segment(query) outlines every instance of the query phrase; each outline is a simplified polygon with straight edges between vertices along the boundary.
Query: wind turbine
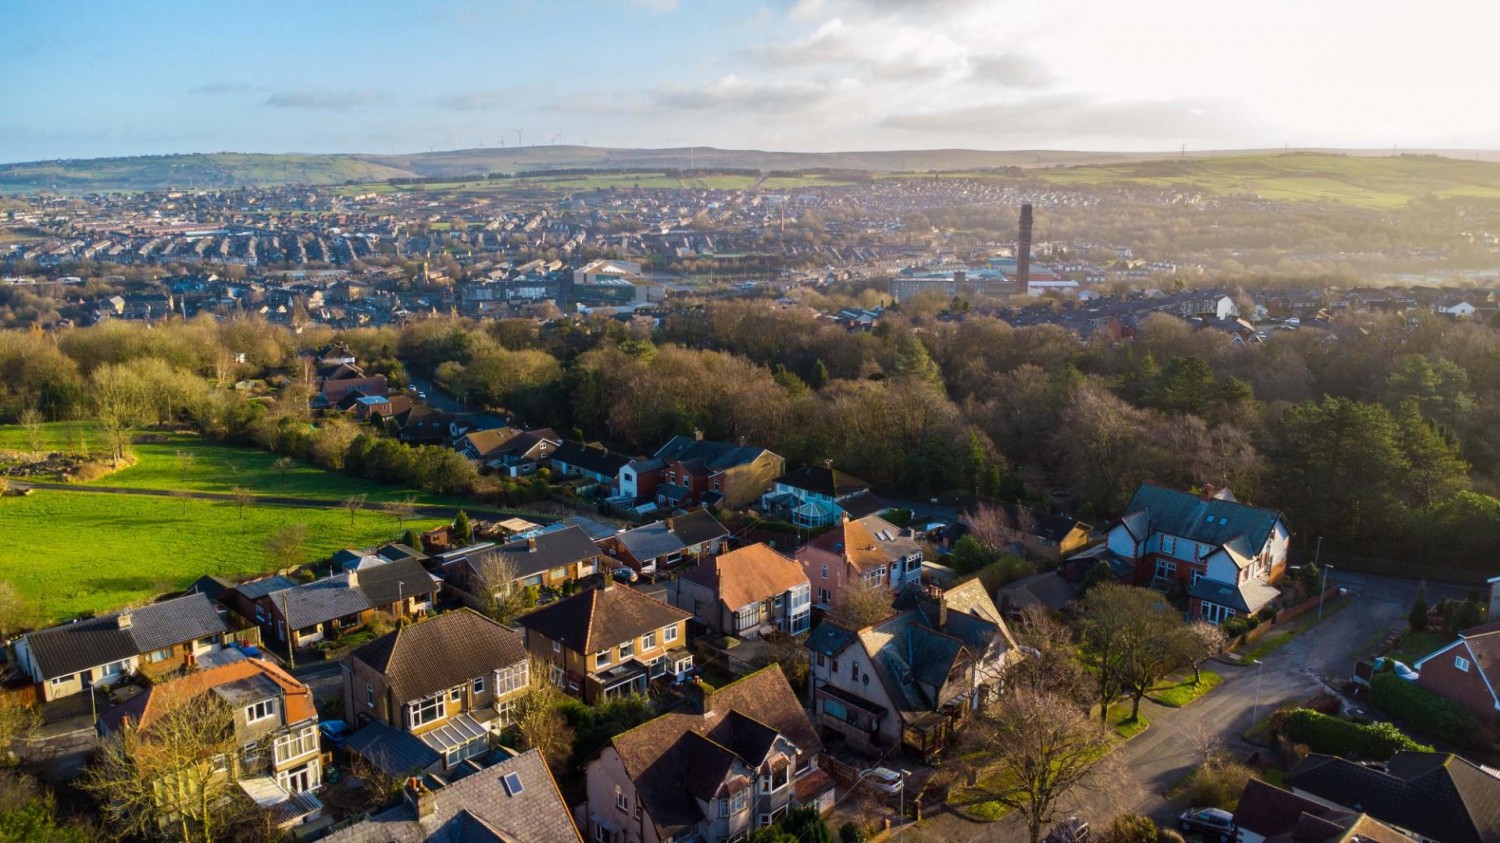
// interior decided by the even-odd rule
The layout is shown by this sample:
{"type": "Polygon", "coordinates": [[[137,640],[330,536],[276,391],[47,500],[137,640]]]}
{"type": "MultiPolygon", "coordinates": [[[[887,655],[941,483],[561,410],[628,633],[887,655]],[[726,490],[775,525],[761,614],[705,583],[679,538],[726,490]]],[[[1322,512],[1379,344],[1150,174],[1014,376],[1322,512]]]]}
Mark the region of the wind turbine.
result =
{"type": "Polygon", "coordinates": [[[518,147],[523,145],[522,139],[522,135],[524,131],[524,127],[516,130],[518,138],[518,142],[517,143],[518,147]]]}

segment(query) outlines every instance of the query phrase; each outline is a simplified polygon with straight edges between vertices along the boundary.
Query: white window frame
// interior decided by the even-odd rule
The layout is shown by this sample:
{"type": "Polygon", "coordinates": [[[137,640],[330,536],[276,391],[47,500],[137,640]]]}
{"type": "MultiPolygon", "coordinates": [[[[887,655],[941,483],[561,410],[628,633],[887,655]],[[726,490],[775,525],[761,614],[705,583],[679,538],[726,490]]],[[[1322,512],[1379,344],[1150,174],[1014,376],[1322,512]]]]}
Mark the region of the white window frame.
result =
{"type": "Polygon", "coordinates": [[[486,678],[482,675],[472,680],[472,692],[476,697],[485,693],[486,685],[486,678]]]}
{"type": "Polygon", "coordinates": [[[366,699],[368,708],[373,708],[375,705],[375,695],[373,685],[367,683],[366,688],[366,699]]]}
{"type": "Polygon", "coordinates": [[[1454,667],[1461,672],[1468,672],[1470,663],[1467,659],[1461,656],[1456,656],[1454,660],[1454,667]]]}
{"type": "Polygon", "coordinates": [[[602,668],[612,665],[612,654],[608,649],[594,655],[594,666],[596,670],[602,668]]]}
{"type": "Polygon", "coordinates": [[[293,759],[304,756],[319,749],[319,745],[316,726],[308,725],[298,730],[278,736],[273,742],[273,748],[274,756],[278,765],[283,764],[293,759]]]}
{"type": "Polygon", "coordinates": [[[274,698],[257,702],[245,708],[246,723],[254,723],[276,716],[277,710],[274,698]]]}
{"type": "Polygon", "coordinates": [[[618,645],[618,656],[620,661],[623,662],[629,658],[633,657],[635,650],[635,642],[632,640],[623,642],[618,645]]]}
{"type": "Polygon", "coordinates": [[[1161,551],[1167,554],[1175,555],[1175,546],[1176,540],[1173,536],[1162,535],[1160,539],[1161,551]]]}
{"type": "Polygon", "coordinates": [[[643,651],[653,649],[657,646],[657,634],[654,630],[644,634],[641,638],[641,648],[643,651]]]}
{"type": "Polygon", "coordinates": [[[439,721],[446,717],[446,705],[447,691],[441,691],[436,694],[408,704],[407,719],[409,728],[420,728],[439,721]]]}
{"type": "Polygon", "coordinates": [[[675,642],[678,638],[678,629],[675,624],[664,629],[664,640],[667,642],[675,642]]]}
{"type": "Polygon", "coordinates": [[[529,682],[529,664],[526,660],[506,668],[496,669],[495,694],[498,698],[524,689],[529,682]]]}
{"type": "Polygon", "coordinates": [[[616,808],[620,811],[628,814],[629,810],[629,800],[622,790],[616,793],[616,808]]]}

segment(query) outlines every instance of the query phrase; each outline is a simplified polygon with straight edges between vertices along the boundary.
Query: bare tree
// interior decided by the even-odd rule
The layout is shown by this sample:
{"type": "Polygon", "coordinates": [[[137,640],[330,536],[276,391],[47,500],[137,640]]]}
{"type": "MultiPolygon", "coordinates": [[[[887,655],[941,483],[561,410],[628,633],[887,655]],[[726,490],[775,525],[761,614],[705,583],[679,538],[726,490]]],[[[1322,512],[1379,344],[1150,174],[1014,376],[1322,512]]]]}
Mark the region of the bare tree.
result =
{"type": "Polygon", "coordinates": [[[119,732],[102,743],[93,765],[86,771],[81,786],[96,799],[108,826],[119,835],[207,843],[222,839],[238,811],[239,790],[233,779],[239,748],[229,707],[213,694],[188,695],[187,691],[168,685],[156,691],[170,696],[165,714],[143,730],[129,721],[119,732]]]}
{"type": "Polygon", "coordinates": [[[406,521],[414,517],[417,508],[416,499],[410,495],[401,499],[389,502],[384,505],[385,510],[398,520],[398,531],[404,531],[406,521]]]}
{"type": "Polygon", "coordinates": [[[877,623],[893,614],[892,595],[889,589],[856,575],[845,582],[840,591],[832,614],[843,624],[858,629],[877,623]]]}
{"type": "Polygon", "coordinates": [[[305,544],[309,533],[305,524],[289,524],[281,527],[271,533],[265,540],[265,550],[278,569],[288,570],[299,567],[307,561],[305,544]]]}
{"type": "Polygon", "coordinates": [[[1122,694],[1128,693],[1132,701],[1132,719],[1138,716],[1141,699],[1158,681],[1186,663],[1182,641],[1187,632],[1181,620],[1164,605],[1165,597],[1147,589],[1106,582],[1089,591],[1082,604],[1083,615],[1079,625],[1085,662],[1095,681],[1101,721],[1106,723],[1108,706],[1122,694]]]}
{"type": "Polygon", "coordinates": [[[1018,642],[1029,650],[1024,658],[1013,666],[1006,676],[1010,686],[1054,694],[1084,704],[1090,699],[1089,678],[1077,657],[1077,649],[1070,627],[1054,618],[1044,607],[1029,606],[1022,610],[1020,621],[1015,626],[1018,642]]]}
{"type": "Polygon", "coordinates": [[[288,457],[281,457],[274,461],[272,466],[274,470],[278,472],[281,488],[285,489],[287,473],[295,466],[295,461],[288,457]]]}
{"type": "Polygon", "coordinates": [[[28,741],[36,735],[43,723],[40,708],[23,706],[10,697],[0,698],[0,766],[13,766],[19,759],[16,745],[28,741]]]}
{"type": "Polygon", "coordinates": [[[980,768],[985,778],[997,784],[985,795],[1019,813],[1025,819],[1031,843],[1039,842],[1043,828],[1057,818],[1060,798],[1072,788],[1086,784],[1091,766],[1107,752],[1110,739],[1072,702],[1056,695],[1022,688],[1009,696],[1003,705],[992,706],[980,713],[965,731],[963,739],[982,760],[980,768]]]}
{"type": "Polygon", "coordinates": [[[185,491],[179,489],[169,490],[168,496],[180,502],[182,511],[184,515],[187,513],[188,505],[191,500],[191,495],[185,491]]]}
{"type": "Polygon", "coordinates": [[[547,761],[555,776],[564,775],[568,772],[573,740],[573,730],[557,708],[564,698],[564,693],[551,679],[552,663],[534,655],[529,658],[528,694],[519,701],[516,717],[516,725],[528,748],[537,749],[547,761]]]}
{"type": "Polygon", "coordinates": [[[243,520],[245,508],[254,502],[254,495],[248,488],[241,486],[233,486],[230,491],[230,497],[237,509],[240,520],[243,520]]]}
{"type": "Polygon", "coordinates": [[[1181,638],[1185,651],[1184,657],[1194,668],[1194,684],[1201,682],[1201,664],[1208,659],[1220,654],[1228,642],[1228,635],[1220,625],[1198,619],[1187,626],[1187,634],[1181,638]]]}
{"type": "Polygon", "coordinates": [[[341,501],[341,507],[349,513],[351,528],[354,527],[356,513],[364,508],[367,500],[367,495],[363,494],[358,494],[346,498],[341,501]]]}
{"type": "Polygon", "coordinates": [[[179,450],[175,454],[176,461],[180,472],[182,482],[186,483],[188,474],[194,464],[195,456],[191,451],[179,450]]]}
{"type": "Polygon", "coordinates": [[[117,469],[128,452],[133,432],[149,420],[151,408],[139,382],[122,366],[107,364],[96,369],[92,377],[92,383],[97,418],[110,451],[113,466],[117,469]]]}
{"type": "Polygon", "coordinates": [[[43,431],[44,418],[40,412],[34,408],[28,407],[20,413],[18,421],[25,433],[29,450],[34,453],[40,453],[43,449],[44,440],[43,431]]]}
{"type": "Polygon", "coordinates": [[[1013,517],[1004,506],[981,502],[965,519],[971,533],[978,541],[992,551],[1000,551],[1014,543],[1024,541],[1027,536],[1035,535],[1035,518],[1030,510],[1018,504],[1014,505],[1016,511],[1013,517]]]}
{"type": "Polygon", "coordinates": [[[508,623],[530,607],[524,588],[518,582],[520,575],[518,565],[498,552],[488,552],[470,560],[471,572],[470,591],[481,604],[481,610],[490,617],[503,623],[508,623]]]}
{"type": "Polygon", "coordinates": [[[235,380],[239,365],[236,356],[226,349],[221,348],[216,351],[213,362],[214,378],[215,384],[222,389],[231,385],[235,380]]]}

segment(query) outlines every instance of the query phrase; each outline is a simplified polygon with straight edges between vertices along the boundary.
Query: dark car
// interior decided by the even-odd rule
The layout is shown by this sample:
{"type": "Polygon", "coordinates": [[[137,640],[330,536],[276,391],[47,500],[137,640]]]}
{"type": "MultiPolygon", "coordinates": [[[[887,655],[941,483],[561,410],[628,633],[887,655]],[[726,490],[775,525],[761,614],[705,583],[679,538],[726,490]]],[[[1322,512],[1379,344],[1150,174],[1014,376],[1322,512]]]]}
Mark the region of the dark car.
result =
{"type": "Polygon", "coordinates": [[[1043,839],[1042,843],[1087,843],[1091,839],[1089,823],[1073,815],[1054,826],[1048,835],[1043,839]]]}
{"type": "Polygon", "coordinates": [[[1178,818],[1180,828],[1186,832],[1196,832],[1220,843],[1229,843],[1241,839],[1231,813],[1217,808],[1202,808],[1185,811],[1178,818]]]}

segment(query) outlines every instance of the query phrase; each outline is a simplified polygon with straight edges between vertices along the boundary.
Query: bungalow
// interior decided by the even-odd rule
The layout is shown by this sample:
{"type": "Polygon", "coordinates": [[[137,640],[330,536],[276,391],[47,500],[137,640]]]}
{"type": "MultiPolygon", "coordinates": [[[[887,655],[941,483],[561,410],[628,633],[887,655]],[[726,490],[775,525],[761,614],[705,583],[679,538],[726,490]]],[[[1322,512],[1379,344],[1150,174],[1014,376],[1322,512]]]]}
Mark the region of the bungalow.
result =
{"type": "Polygon", "coordinates": [[[612,843],[657,843],[692,840],[715,843],[746,839],[755,829],[777,823],[794,805],[809,804],[824,809],[831,803],[832,781],[816,765],[822,744],[781,670],[773,665],[715,690],[699,682],[689,686],[694,705],[661,716],[612,738],[586,765],[586,802],[582,809],[590,840],[612,843]]]}
{"type": "Polygon", "coordinates": [[[675,436],[653,455],[663,461],[664,481],[655,491],[658,505],[684,509],[700,504],[738,510],[758,500],[775,478],[785,472],[785,459],[761,447],[703,440],[701,431],[691,437],[675,436]]]}
{"type": "MultiPolygon", "coordinates": [[[[431,772],[450,772],[466,760],[489,752],[491,737],[514,721],[516,708],[529,686],[528,658],[523,634],[469,609],[456,610],[393,631],[356,649],[342,662],[345,720],[354,727],[379,721],[397,733],[376,730],[382,741],[357,743],[355,748],[371,752],[369,760],[377,765],[399,753],[398,741],[419,741],[432,751],[431,772]]],[[[386,774],[398,777],[420,771],[408,769],[386,769],[386,774]]]]}
{"type": "Polygon", "coordinates": [[[57,626],[24,635],[15,644],[18,663],[32,681],[38,683],[42,700],[47,702],[118,682],[134,672],[160,677],[178,671],[195,662],[198,657],[223,648],[229,641],[229,628],[208,597],[201,593],[193,593],[170,600],[57,626]]]}
{"type": "Polygon", "coordinates": [[[923,550],[913,530],[898,527],[873,514],[861,519],[847,520],[799,548],[795,554],[814,590],[816,605],[825,608],[835,605],[845,584],[858,577],[871,585],[898,591],[907,584],[920,580],[923,550]]]}
{"type": "Polygon", "coordinates": [[[630,462],[630,457],[610,451],[599,443],[583,443],[570,440],[563,440],[552,455],[552,466],[555,474],[560,478],[581,478],[587,483],[602,485],[610,491],[603,497],[610,497],[617,493],[618,476],[622,468],[630,462]]]}
{"type": "Polygon", "coordinates": [[[1285,574],[1290,531],[1280,512],[1239,503],[1228,489],[1209,490],[1200,495],[1145,484],[1140,487],[1126,507],[1124,516],[1108,531],[1107,553],[1134,570],[1134,583],[1164,590],[1179,589],[1188,593],[1190,616],[1218,623],[1231,617],[1252,615],[1280,595],[1275,585],[1285,574]]]}
{"type": "Polygon", "coordinates": [[[1264,843],[1268,838],[1278,843],[1410,843],[1411,838],[1360,812],[1327,805],[1251,777],[1247,782],[1233,816],[1242,843],[1264,843]]]}
{"type": "Polygon", "coordinates": [[[327,843],[395,843],[449,843],[453,841],[493,841],[507,843],[584,843],[546,763],[538,750],[532,749],[451,782],[433,777],[414,778],[405,785],[402,803],[379,814],[358,821],[322,839],[327,843]]]}
{"type": "Polygon", "coordinates": [[[598,572],[603,552],[580,527],[538,533],[497,546],[484,544],[439,556],[444,583],[469,604],[481,607],[489,602],[480,592],[486,587],[497,589],[518,587],[561,588],[567,582],[577,582],[598,572]],[[484,580],[494,579],[496,575],[487,568],[492,560],[514,578],[507,587],[497,582],[482,584],[484,580]]]}
{"type": "Polygon", "coordinates": [[[585,591],[522,616],[519,622],[526,630],[528,651],[551,664],[551,680],[591,704],[613,696],[646,695],[650,680],[670,674],[678,678],[692,667],[693,657],[687,649],[686,624],[689,614],[606,578],[602,588],[585,591]]]}
{"type": "Polygon", "coordinates": [[[400,617],[415,617],[429,612],[438,587],[431,575],[416,560],[404,559],[359,570],[353,570],[309,583],[273,591],[247,583],[258,597],[248,598],[240,585],[234,589],[241,599],[228,595],[231,605],[249,604],[250,613],[247,617],[261,627],[264,637],[298,650],[306,650],[319,642],[363,627],[377,611],[400,617]]]}
{"type": "Polygon", "coordinates": [[[1500,621],[1487,624],[1461,631],[1457,640],[1440,648],[1416,662],[1414,667],[1419,673],[1417,684],[1434,693],[1464,705],[1487,723],[1500,724],[1500,699],[1495,690],[1500,684],[1500,621]]]}
{"type": "Polygon", "coordinates": [[[696,509],[691,512],[630,530],[623,530],[599,542],[605,552],[625,566],[643,574],[649,574],[672,569],[686,560],[696,561],[707,555],[716,554],[731,534],[708,510],[696,509]]]}
{"type": "Polygon", "coordinates": [[[761,507],[773,517],[789,521],[797,526],[815,528],[834,523],[842,516],[850,514],[840,505],[849,499],[869,492],[869,483],[834,469],[829,462],[822,466],[809,466],[774,479],[771,489],[761,496],[761,507]]]}
{"type": "Polygon", "coordinates": [[[1294,793],[1325,804],[1364,812],[1376,820],[1419,839],[1458,843],[1492,843],[1500,838],[1500,779],[1484,768],[1458,756],[1439,752],[1398,751],[1382,768],[1319,753],[1307,756],[1286,776],[1285,783],[1294,793]]]}
{"type": "Polygon", "coordinates": [[[779,629],[794,635],[808,631],[811,605],[810,586],[801,566],[762,543],[757,543],[718,556],[688,572],[677,580],[677,591],[672,595],[674,605],[690,612],[710,629],[740,638],[754,638],[771,629],[779,629]]]}
{"type": "MultiPolygon", "coordinates": [[[[317,711],[310,689],[274,664],[259,659],[247,658],[237,651],[224,651],[222,663],[155,686],[102,714],[98,728],[104,735],[117,734],[127,727],[138,729],[149,738],[152,728],[177,707],[204,694],[213,694],[229,708],[236,743],[243,748],[238,756],[229,760],[233,775],[247,794],[287,825],[317,817],[322,805],[310,792],[322,787],[323,775],[317,711]]],[[[214,760],[203,758],[205,766],[214,760]]]]}
{"type": "Polygon", "coordinates": [[[562,439],[550,428],[525,431],[514,428],[505,427],[481,431],[471,431],[460,437],[454,447],[466,458],[480,467],[500,471],[512,478],[531,474],[560,447],[562,439]]]}

